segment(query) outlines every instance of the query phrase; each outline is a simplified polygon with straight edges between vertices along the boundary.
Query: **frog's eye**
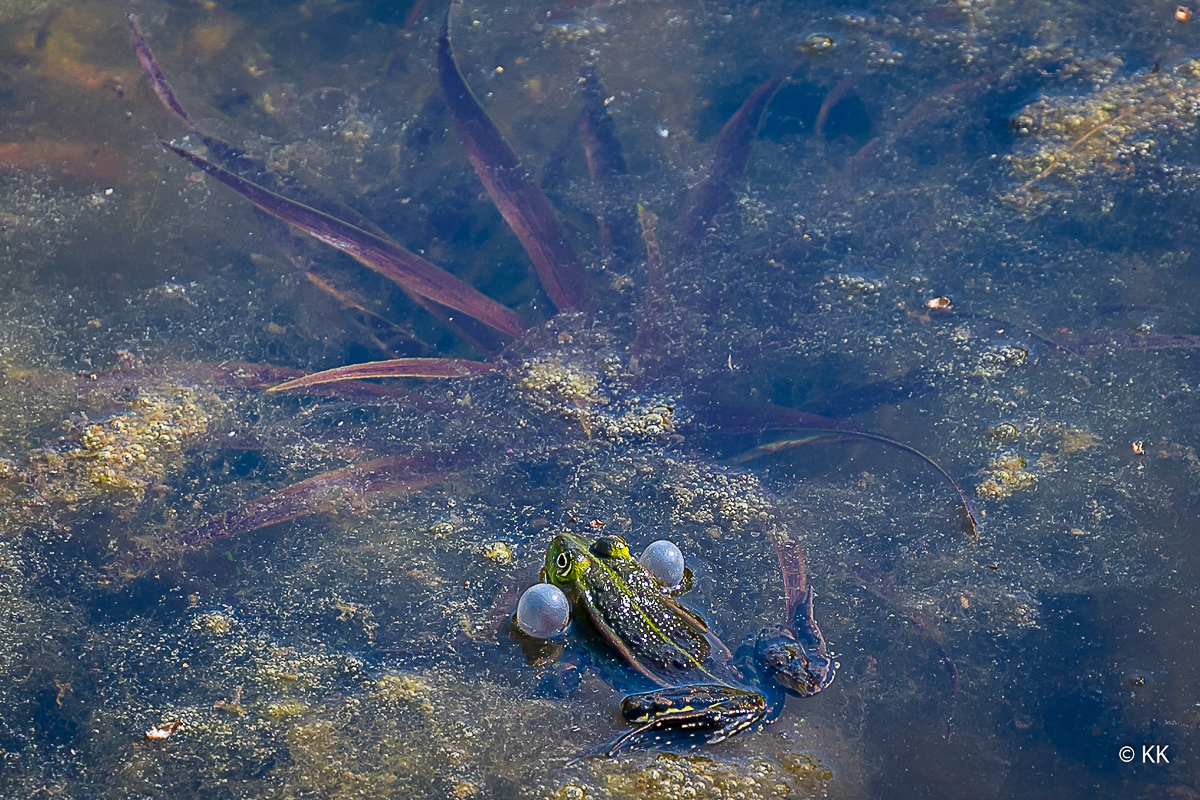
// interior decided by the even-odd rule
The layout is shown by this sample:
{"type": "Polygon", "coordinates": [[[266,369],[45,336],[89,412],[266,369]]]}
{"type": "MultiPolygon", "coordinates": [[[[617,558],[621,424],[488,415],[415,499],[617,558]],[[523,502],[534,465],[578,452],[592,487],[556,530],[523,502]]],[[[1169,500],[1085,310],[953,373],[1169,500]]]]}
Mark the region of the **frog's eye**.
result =
{"type": "Polygon", "coordinates": [[[555,566],[557,570],[561,575],[566,576],[569,570],[570,564],[570,556],[565,552],[560,552],[555,559],[555,566]]]}
{"type": "Polygon", "coordinates": [[[593,555],[602,558],[611,558],[621,543],[619,537],[612,536],[598,537],[592,544],[590,548],[593,555]]]}
{"type": "Polygon", "coordinates": [[[615,535],[611,535],[598,538],[593,544],[591,548],[592,553],[597,556],[603,558],[609,558],[624,559],[630,557],[628,547],[625,541],[622,537],[615,535]]]}

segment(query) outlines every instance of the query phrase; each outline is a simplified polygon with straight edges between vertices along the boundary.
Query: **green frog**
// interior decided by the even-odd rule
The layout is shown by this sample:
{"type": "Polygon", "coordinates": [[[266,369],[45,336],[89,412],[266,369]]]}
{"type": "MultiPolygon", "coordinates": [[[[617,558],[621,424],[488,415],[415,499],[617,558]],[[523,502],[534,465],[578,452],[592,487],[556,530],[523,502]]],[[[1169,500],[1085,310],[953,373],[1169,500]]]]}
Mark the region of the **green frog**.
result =
{"type": "Polygon", "coordinates": [[[792,612],[791,625],[761,632],[753,648],[741,648],[738,660],[708,628],[702,618],[676,601],[673,595],[682,591],[662,587],[631,553],[624,539],[611,534],[592,539],[569,532],[556,536],[548,548],[542,579],[559,587],[570,600],[573,620],[595,632],[598,642],[656,688],[624,697],[621,713],[634,727],[612,742],[584,753],[612,756],[627,748],[643,749],[685,740],[702,744],[714,743],[774,719],[782,709],[785,692],[808,697],[831,684],[836,668],[813,616],[812,589],[804,591],[792,612]],[[742,671],[734,663],[746,662],[742,671]]]}

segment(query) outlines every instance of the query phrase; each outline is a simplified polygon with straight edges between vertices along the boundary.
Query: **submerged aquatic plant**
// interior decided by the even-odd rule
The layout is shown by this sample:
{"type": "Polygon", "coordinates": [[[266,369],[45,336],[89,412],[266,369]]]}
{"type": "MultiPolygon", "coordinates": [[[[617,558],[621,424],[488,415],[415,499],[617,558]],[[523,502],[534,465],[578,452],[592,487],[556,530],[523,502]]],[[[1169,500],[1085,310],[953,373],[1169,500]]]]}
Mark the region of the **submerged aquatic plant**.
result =
{"type": "MultiPolygon", "coordinates": [[[[246,154],[216,137],[197,131],[210,157],[165,142],[164,146],[273,216],[342,251],[396,283],[432,313],[449,322],[454,311],[504,337],[522,338],[526,326],[519,316],[365,223],[351,222],[269,190],[211,158],[245,169],[246,154]]],[[[548,297],[562,314],[594,306],[585,273],[550,204],[466,85],[451,52],[448,17],[438,38],[438,74],[443,93],[469,157],[490,197],[529,255],[548,297]]],[[[339,489],[363,495],[412,488],[437,477],[427,452],[397,460],[385,459],[319,476],[183,531],[164,550],[183,552],[217,538],[235,535],[322,509],[328,492],[339,489]]],[[[706,165],[703,178],[690,191],[675,226],[673,255],[681,257],[704,243],[731,208],[733,184],[742,173],[764,108],[781,83],[774,77],[757,88],[725,124],[706,165]]],[[[632,435],[650,438],[674,432],[673,403],[613,415],[605,406],[612,401],[595,393],[600,378],[580,366],[541,355],[507,368],[526,388],[555,395],[550,406],[565,402],[575,407],[558,412],[576,418],[588,436],[618,439],[632,435]]],[[[618,241],[626,256],[633,250],[628,191],[621,189],[626,165],[605,106],[605,95],[593,71],[585,68],[581,136],[594,182],[605,201],[598,223],[605,241],[618,241]]],[[[971,534],[978,536],[974,511],[957,481],[923,453],[890,437],[817,415],[788,409],[758,412],[733,409],[744,418],[726,422],[710,408],[702,427],[721,429],[800,429],[805,434],[746,453],[744,460],[819,439],[857,437],[909,451],[933,467],[957,491],[971,534]]],[[[498,365],[450,358],[399,358],[336,368],[274,385],[270,391],[292,391],[377,378],[459,379],[498,371],[498,365]]],[[[635,365],[654,361],[648,342],[656,336],[662,262],[654,215],[638,206],[648,280],[637,330],[627,358],[635,365]]],[[[132,13],[128,19],[139,61],[163,104],[191,127],[195,126],[161,71],[132,13]]],[[[652,368],[642,367],[639,383],[655,377],[652,368]]],[[[466,457],[463,453],[449,453],[446,464],[466,457]]]]}

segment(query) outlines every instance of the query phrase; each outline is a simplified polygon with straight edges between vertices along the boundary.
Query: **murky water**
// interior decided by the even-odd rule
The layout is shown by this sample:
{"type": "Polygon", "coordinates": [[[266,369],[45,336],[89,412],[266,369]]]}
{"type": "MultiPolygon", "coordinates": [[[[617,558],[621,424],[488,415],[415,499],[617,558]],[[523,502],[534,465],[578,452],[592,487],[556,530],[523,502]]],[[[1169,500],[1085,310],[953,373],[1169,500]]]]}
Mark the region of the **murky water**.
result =
{"type": "Polygon", "coordinates": [[[392,285],[263,215],[158,145],[188,135],[140,76],[120,4],[42,2],[2,6],[0,441],[3,528],[0,543],[0,794],[13,797],[1107,797],[1190,797],[1200,792],[1194,761],[1200,710],[1196,616],[1200,290],[1196,221],[1200,22],[1177,20],[1175,7],[1052,3],[879,4],[852,10],[809,3],[578,3],[454,7],[450,24],[461,72],[557,208],[587,268],[591,307],[558,316],[474,173],[436,85],[436,35],[446,7],[358,3],[140,3],[136,9],[164,71],[201,129],[238,144],[277,173],[261,180],[343,214],[347,208],[521,314],[533,332],[498,355],[479,350],[392,285]],[[791,700],[776,723],[690,755],[645,753],[567,764],[575,753],[620,733],[619,691],[588,669],[576,643],[533,664],[505,625],[520,590],[535,581],[552,531],[597,521],[639,547],[663,536],[680,544],[698,580],[686,599],[733,648],[785,615],[777,540],[802,541],[821,626],[841,665],[835,683],[816,697],[791,700]],[[657,216],[663,271],[654,277],[642,249],[610,248],[595,219],[600,205],[580,142],[581,65],[600,78],[628,167],[628,196],[657,216]],[[266,394],[239,364],[315,370],[395,355],[494,359],[499,373],[455,382],[399,382],[388,396],[266,394]],[[371,495],[334,489],[309,503],[319,513],[186,549],[179,535],[219,513],[328,471],[413,456],[436,465],[371,495]],[[981,515],[978,542],[963,527],[952,488],[910,455],[870,443],[811,444],[736,463],[759,439],[734,418],[775,405],[835,417],[922,449],[963,482],[981,515]],[[779,74],[788,79],[771,100],[726,214],[698,241],[674,225],[724,123],[761,83],[779,74]],[[727,409],[704,433],[713,396],[727,409]]]}

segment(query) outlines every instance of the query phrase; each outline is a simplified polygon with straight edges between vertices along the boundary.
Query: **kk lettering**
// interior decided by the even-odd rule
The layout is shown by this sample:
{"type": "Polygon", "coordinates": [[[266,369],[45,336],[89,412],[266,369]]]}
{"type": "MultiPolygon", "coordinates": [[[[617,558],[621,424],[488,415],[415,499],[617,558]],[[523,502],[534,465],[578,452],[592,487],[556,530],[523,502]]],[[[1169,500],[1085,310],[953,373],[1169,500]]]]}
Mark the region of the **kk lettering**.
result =
{"type": "Polygon", "coordinates": [[[1167,749],[1169,745],[1142,745],[1142,763],[1161,764],[1165,764],[1170,763],[1167,754],[1167,749]]]}

